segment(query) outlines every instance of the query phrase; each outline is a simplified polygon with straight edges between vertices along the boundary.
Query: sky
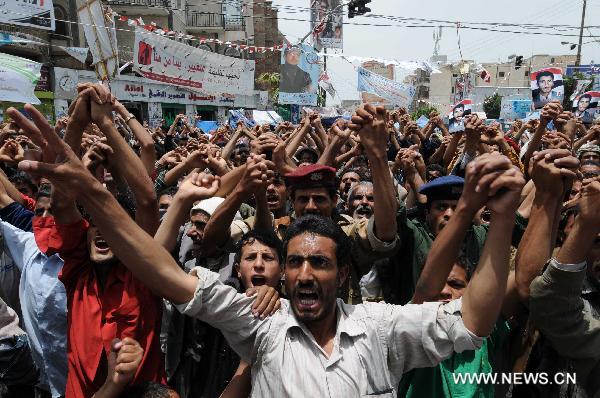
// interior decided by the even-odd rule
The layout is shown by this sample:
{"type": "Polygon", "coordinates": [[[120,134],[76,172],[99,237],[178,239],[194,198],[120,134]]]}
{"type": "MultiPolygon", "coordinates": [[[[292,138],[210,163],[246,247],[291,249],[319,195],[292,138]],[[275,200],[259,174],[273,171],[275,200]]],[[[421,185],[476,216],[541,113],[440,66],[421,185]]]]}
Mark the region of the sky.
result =
{"type": "MultiPolygon", "coordinates": [[[[470,22],[537,23],[547,25],[580,25],[583,0],[503,0],[499,1],[473,0],[452,1],[444,0],[413,1],[401,0],[373,0],[368,6],[372,10],[371,14],[400,17],[408,17],[470,22]]],[[[428,60],[434,51],[433,33],[436,27],[387,27],[344,25],[344,54],[348,55],[409,61],[428,60]]],[[[474,60],[478,63],[487,62],[507,62],[509,55],[522,55],[526,58],[536,54],[576,54],[576,50],[570,50],[568,45],[561,45],[562,41],[577,43],[579,37],[544,36],[459,29],[463,59],[474,60]]],[[[328,58],[328,74],[339,95],[333,102],[338,104],[341,99],[359,99],[359,94],[356,90],[356,73],[353,67],[342,59],[328,58]]],[[[600,28],[585,28],[584,35],[598,35],[597,38],[583,38],[582,65],[594,61],[600,64],[600,28]]],[[[456,28],[443,28],[439,54],[447,54],[449,61],[457,61],[461,59],[456,28]]],[[[309,20],[309,10],[285,9],[285,6],[310,7],[309,0],[273,0],[273,6],[279,6],[279,17],[309,20]]],[[[310,30],[309,22],[280,20],[279,29],[292,42],[297,41],[310,30]]],[[[600,0],[587,0],[585,24],[591,26],[600,26],[600,0]]],[[[396,23],[396,22],[367,15],[350,19],[345,18],[343,22],[360,23],[396,23]]],[[[578,35],[579,30],[554,30],[558,33],[578,35]]],[[[520,28],[500,28],[507,30],[524,30],[520,28]]],[[[333,103],[328,97],[328,104],[333,103]]],[[[327,50],[337,52],[341,50],[327,50]]]]}

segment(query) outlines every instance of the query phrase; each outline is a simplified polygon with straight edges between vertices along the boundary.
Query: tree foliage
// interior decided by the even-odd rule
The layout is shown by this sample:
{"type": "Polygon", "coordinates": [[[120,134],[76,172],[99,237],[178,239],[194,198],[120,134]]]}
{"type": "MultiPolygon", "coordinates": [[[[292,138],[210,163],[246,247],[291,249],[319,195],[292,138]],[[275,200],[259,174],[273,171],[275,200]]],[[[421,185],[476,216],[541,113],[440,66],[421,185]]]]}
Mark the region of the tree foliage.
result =
{"type": "Polygon", "coordinates": [[[277,102],[279,91],[280,78],[280,74],[275,72],[267,72],[262,74],[255,80],[258,84],[263,90],[267,90],[269,94],[269,97],[273,103],[277,102]]]}
{"type": "Polygon", "coordinates": [[[501,105],[502,97],[497,92],[493,95],[485,98],[483,105],[484,112],[486,113],[487,118],[492,119],[496,119],[500,118],[501,105]]]}
{"type": "Polygon", "coordinates": [[[430,113],[433,111],[437,111],[438,110],[434,107],[429,105],[421,105],[416,111],[411,114],[411,119],[416,120],[423,115],[429,118],[430,113]]]}

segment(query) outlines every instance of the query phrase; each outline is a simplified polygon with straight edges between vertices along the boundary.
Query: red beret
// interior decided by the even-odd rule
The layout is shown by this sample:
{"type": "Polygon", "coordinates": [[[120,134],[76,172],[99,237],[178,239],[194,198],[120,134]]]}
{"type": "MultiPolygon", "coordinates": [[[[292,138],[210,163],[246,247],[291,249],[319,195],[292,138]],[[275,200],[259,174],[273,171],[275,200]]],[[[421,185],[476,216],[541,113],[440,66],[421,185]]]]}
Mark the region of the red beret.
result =
{"type": "Polygon", "coordinates": [[[293,186],[297,188],[302,187],[320,187],[335,186],[336,180],[336,169],[328,166],[317,164],[313,164],[301,167],[300,167],[291,173],[286,174],[284,177],[286,184],[289,187],[293,186]]]}

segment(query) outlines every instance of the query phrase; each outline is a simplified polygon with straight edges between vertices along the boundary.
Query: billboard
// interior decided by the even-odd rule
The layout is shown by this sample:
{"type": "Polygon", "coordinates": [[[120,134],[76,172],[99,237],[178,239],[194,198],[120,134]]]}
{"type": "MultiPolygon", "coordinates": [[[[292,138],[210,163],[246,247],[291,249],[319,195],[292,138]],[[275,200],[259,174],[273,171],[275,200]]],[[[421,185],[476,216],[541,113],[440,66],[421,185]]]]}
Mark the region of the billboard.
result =
{"type": "Polygon", "coordinates": [[[280,76],[279,99],[279,104],[317,105],[317,91],[320,69],[319,58],[311,46],[304,44],[300,44],[283,49],[281,57],[280,76]]]}
{"type": "Polygon", "coordinates": [[[313,43],[315,48],[320,51],[323,48],[343,49],[343,14],[344,10],[341,6],[341,0],[311,0],[310,4],[311,12],[311,30],[313,33],[313,43]]]}
{"type": "Polygon", "coordinates": [[[134,66],[144,77],[159,82],[171,84],[210,93],[246,94],[254,92],[254,80],[255,62],[222,55],[190,46],[160,35],[152,33],[138,27],[135,34],[134,61],[134,66]]]}

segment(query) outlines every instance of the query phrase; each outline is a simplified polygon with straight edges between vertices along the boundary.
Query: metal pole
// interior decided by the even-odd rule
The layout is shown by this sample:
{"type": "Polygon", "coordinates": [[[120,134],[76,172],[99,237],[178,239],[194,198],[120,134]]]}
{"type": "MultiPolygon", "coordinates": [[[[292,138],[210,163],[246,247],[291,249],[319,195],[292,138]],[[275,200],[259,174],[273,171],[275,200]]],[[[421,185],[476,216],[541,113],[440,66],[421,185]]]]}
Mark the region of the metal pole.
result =
{"type": "Polygon", "coordinates": [[[581,55],[582,41],[584,25],[586,8],[587,0],[583,0],[583,5],[581,22],[579,38],[579,42],[577,47],[577,51],[576,66],[580,66],[581,60],[581,55]]]}

